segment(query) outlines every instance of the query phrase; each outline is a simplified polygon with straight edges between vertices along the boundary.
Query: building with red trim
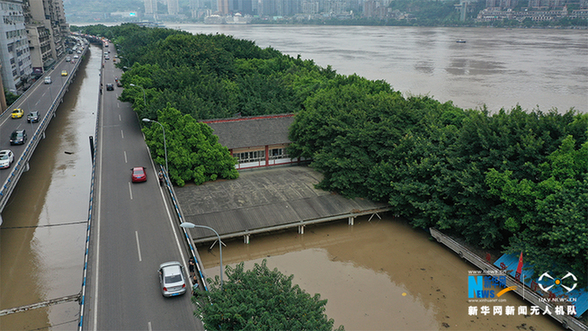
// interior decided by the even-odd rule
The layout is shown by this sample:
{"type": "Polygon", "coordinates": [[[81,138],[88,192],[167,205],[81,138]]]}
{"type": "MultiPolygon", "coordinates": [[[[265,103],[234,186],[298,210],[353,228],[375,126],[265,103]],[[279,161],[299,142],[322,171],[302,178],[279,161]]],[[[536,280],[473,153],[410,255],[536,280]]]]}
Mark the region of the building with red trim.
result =
{"type": "Polygon", "coordinates": [[[294,164],[298,164],[306,160],[303,158],[290,158],[287,153],[286,148],[291,142],[288,138],[289,127],[294,121],[294,114],[282,114],[278,115],[271,115],[231,118],[225,119],[206,120],[200,122],[208,124],[213,129],[213,133],[219,137],[219,143],[228,148],[232,156],[234,156],[238,159],[237,170],[279,165],[294,164]]]}

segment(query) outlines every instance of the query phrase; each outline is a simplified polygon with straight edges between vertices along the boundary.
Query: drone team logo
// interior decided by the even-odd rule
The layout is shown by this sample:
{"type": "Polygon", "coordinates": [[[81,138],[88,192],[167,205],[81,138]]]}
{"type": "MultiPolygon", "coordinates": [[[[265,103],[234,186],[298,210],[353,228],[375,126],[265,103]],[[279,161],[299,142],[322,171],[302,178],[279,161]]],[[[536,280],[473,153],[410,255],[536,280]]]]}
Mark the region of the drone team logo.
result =
{"type": "Polygon", "coordinates": [[[575,275],[570,272],[567,273],[564,277],[560,278],[555,278],[551,276],[547,271],[540,276],[538,280],[541,282],[543,278],[547,278],[551,280],[551,285],[545,287],[540,283],[538,284],[541,289],[546,292],[548,292],[552,287],[556,286],[560,286],[565,289],[567,294],[568,293],[575,289],[577,285],[577,279],[575,275]],[[562,281],[571,276],[574,281],[574,282],[573,286],[569,287],[563,284],[562,281]]]}

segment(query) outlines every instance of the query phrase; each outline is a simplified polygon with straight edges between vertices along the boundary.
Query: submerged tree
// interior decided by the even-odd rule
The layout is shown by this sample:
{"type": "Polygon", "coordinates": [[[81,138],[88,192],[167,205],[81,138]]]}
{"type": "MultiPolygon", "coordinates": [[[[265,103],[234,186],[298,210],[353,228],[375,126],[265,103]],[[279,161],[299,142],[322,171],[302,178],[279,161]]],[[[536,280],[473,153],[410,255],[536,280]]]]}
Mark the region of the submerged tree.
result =
{"type": "MultiPolygon", "coordinates": [[[[223,284],[222,289],[218,276],[213,280],[209,279],[210,291],[207,296],[200,296],[199,300],[193,297],[193,302],[198,303],[197,314],[202,316],[205,329],[212,330],[333,330],[334,320],[327,317],[325,313],[325,306],[328,300],[321,300],[319,294],[311,296],[297,285],[292,285],[293,275],[286,276],[275,268],[271,271],[268,267],[265,258],[261,264],[256,263],[251,270],[245,270],[243,261],[234,267],[227,266],[226,271],[227,280],[223,284]]],[[[338,330],[344,329],[341,325],[338,330]]]]}

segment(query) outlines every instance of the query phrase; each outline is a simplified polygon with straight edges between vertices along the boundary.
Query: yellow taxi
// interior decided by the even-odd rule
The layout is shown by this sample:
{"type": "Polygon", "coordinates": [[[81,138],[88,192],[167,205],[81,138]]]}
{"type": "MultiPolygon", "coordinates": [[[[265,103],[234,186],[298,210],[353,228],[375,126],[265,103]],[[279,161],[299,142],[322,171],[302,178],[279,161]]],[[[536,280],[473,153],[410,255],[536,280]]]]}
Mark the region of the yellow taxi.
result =
{"type": "Polygon", "coordinates": [[[14,119],[23,117],[24,113],[24,112],[21,108],[17,108],[13,110],[11,114],[11,117],[14,119]]]}
{"type": "Polygon", "coordinates": [[[68,72],[66,70],[62,70],[61,75],[62,76],[67,76],[68,74],[68,72]]]}

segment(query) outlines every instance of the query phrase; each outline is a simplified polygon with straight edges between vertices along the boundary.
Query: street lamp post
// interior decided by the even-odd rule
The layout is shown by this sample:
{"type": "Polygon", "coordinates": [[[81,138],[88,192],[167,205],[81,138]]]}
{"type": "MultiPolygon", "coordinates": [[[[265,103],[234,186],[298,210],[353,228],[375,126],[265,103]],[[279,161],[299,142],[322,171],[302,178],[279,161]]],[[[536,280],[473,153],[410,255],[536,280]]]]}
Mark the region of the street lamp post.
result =
{"type": "Polygon", "coordinates": [[[146,101],[146,96],[144,88],[142,86],[136,85],[132,83],[128,85],[135,87],[139,87],[141,88],[143,93],[144,101],[145,106],[147,106],[146,101]]]}
{"type": "Polygon", "coordinates": [[[186,228],[203,228],[208,229],[212,231],[216,234],[218,241],[219,245],[220,259],[220,272],[221,290],[223,286],[223,274],[222,253],[222,243],[220,237],[220,236],[217,231],[210,227],[202,225],[198,225],[188,222],[184,222],[180,224],[181,227],[186,228]]]}
{"type": "Polygon", "coordinates": [[[166,165],[166,172],[169,174],[168,160],[167,157],[166,140],[165,135],[165,130],[163,126],[160,122],[146,118],[143,118],[142,121],[145,122],[154,122],[158,124],[162,127],[164,143],[164,149],[166,165]]]}

